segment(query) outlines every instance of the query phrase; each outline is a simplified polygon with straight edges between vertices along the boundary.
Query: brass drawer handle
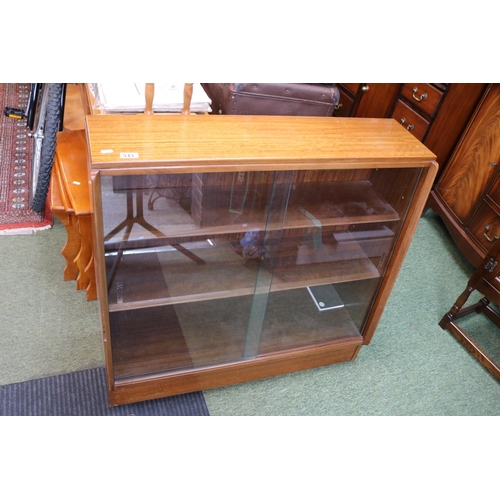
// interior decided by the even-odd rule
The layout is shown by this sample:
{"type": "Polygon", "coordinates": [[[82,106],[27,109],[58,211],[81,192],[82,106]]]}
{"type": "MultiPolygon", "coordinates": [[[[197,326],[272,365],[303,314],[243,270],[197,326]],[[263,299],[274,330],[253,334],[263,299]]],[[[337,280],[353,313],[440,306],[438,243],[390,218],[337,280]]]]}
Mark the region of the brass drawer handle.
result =
{"type": "Polygon", "coordinates": [[[488,225],[486,225],[483,234],[487,240],[487,241],[492,242],[493,242],[499,239],[499,235],[494,236],[493,238],[489,238],[487,234],[489,232],[490,228],[490,226],[488,225]]]}
{"type": "Polygon", "coordinates": [[[361,87],[361,91],[365,93],[369,91],[369,87],[370,86],[366,85],[361,87]]]}
{"type": "MultiPolygon", "coordinates": [[[[413,130],[414,129],[414,125],[412,124],[410,124],[405,128],[409,131],[413,130]]],[[[405,124],[406,120],[404,117],[402,118],[401,118],[400,122],[403,126],[405,124]]]]}
{"type": "Polygon", "coordinates": [[[416,101],[420,102],[423,100],[427,99],[427,93],[422,93],[419,98],[418,96],[417,98],[416,94],[418,91],[418,87],[414,87],[412,96],[416,101]]]}

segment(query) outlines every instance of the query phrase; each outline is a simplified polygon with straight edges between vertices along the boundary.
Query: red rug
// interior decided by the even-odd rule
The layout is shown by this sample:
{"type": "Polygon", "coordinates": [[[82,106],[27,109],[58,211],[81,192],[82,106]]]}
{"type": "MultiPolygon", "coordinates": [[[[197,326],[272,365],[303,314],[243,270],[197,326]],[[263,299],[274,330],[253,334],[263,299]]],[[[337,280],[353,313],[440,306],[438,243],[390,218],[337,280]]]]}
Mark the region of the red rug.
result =
{"type": "Polygon", "coordinates": [[[30,234],[36,231],[50,228],[53,223],[53,215],[47,202],[45,210],[41,213],[33,212],[29,207],[30,175],[32,148],[32,141],[28,136],[29,131],[26,125],[26,120],[19,120],[6,117],[3,113],[5,106],[25,109],[29,94],[29,84],[15,83],[0,83],[0,222],[0,234],[30,234]]]}

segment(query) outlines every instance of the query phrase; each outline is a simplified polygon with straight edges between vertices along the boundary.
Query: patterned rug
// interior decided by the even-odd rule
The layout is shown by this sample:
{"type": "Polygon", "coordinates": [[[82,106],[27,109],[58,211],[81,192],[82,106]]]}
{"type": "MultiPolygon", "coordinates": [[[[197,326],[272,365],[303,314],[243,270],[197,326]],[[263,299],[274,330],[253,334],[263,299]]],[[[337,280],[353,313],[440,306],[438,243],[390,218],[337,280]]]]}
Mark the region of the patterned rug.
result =
{"type": "Polygon", "coordinates": [[[28,135],[29,130],[26,126],[26,120],[18,120],[4,116],[3,111],[6,106],[25,109],[29,94],[29,84],[15,83],[0,83],[0,223],[0,234],[30,234],[36,231],[50,228],[53,223],[53,215],[48,205],[42,213],[33,212],[29,207],[30,173],[32,150],[32,143],[28,135]]]}

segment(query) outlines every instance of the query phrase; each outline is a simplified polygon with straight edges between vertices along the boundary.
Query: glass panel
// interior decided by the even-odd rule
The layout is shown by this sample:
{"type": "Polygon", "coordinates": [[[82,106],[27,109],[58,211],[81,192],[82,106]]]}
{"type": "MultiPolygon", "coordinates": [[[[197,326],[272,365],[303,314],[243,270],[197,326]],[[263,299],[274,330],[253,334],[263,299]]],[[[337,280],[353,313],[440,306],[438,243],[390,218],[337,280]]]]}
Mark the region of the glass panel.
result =
{"type": "MultiPolygon", "coordinates": [[[[260,250],[259,261],[259,268],[248,326],[243,356],[245,359],[256,357],[258,353],[263,323],[265,317],[274,270],[280,246],[283,224],[286,212],[293,172],[287,171],[283,172],[276,172],[272,190],[272,194],[268,212],[268,216],[265,231],[259,233],[259,246],[260,250]]],[[[255,233],[251,233],[254,238],[255,233]]]]}
{"type": "Polygon", "coordinates": [[[268,241],[266,227],[272,227],[277,233],[283,222],[284,206],[290,187],[291,173],[255,172],[163,175],[102,177],[102,204],[109,310],[115,377],[120,378],[221,364],[242,360],[250,316],[252,319],[250,331],[255,331],[266,306],[258,308],[262,293],[271,283],[272,267],[263,262],[263,249],[268,241]],[[276,176],[282,180],[276,184],[276,176]]]}
{"type": "Polygon", "coordinates": [[[273,277],[266,315],[263,325],[259,354],[264,354],[279,350],[360,336],[385,272],[422,169],[407,169],[340,170],[305,171],[295,172],[273,277]]]}
{"type": "Polygon", "coordinates": [[[102,204],[111,335],[115,378],[124,378],[154,373],[193,369],[233,362],[276,351],[361,336],[375,297],[384,275],[421,174],[421,168],[408,169],[324,170],[273,172],[251,172],[102,177],[102,204]]]}

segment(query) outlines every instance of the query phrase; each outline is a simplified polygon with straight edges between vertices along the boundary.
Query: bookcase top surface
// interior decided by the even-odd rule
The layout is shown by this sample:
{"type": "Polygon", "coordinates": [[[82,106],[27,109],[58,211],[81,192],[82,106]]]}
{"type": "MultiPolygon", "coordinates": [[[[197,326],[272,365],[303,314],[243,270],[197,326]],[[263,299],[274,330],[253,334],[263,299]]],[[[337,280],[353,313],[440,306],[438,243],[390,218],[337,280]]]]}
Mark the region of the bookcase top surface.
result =
{"type": "Polygon", "coordinates": [[[434,154],[393,119],[232,115],[138,115],[99,115],[86,117],[86,128],[91,168],[97,169],[139,167],[204,168],[221,167],[235,169],[240,165],[246,168],[270,168],[283,169],[299,165],[304,168],[328,168],[389,166],[398,167],[424,165],[435,160],[434,154]]]}

